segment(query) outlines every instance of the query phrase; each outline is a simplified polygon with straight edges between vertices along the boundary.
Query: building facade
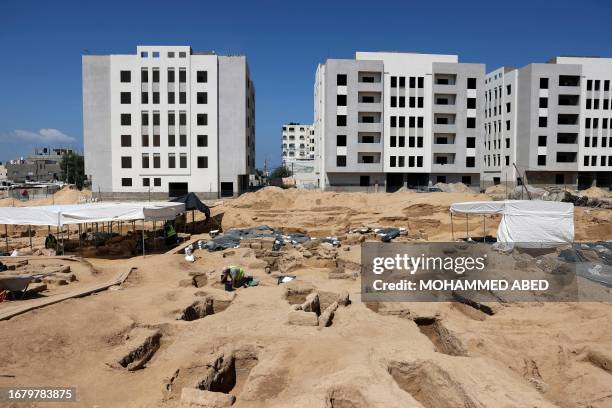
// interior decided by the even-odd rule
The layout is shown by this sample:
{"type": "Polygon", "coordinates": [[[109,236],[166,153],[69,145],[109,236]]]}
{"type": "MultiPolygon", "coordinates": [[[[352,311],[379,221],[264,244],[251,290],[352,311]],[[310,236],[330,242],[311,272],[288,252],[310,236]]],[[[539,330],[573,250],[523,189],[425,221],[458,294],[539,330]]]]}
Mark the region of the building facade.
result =
{"type": "Polygon", "coordinates": [[[314,130],[313,125],[294,123],[283,124],[281,137],[282,143],[282,157],[283,163],[287,163],[298,160],[314,160],[314,130]]]}
{"type": "Polygon", "coordinates": [[[456,55],[444,55],[388,52],[357,52],[355,59],[330,59],[318,66],[315,81],[315,119],[314,123],[316,170],[321,188],[339,188],[345,190],[377,189],[392,191],[402,187],[421,187],[440,182],[460,182],[478,187],[481,171],[484,85],[485,65],[459,63],[456,55]]]}
{"type": "Polygon", "coordinates": [[[75,153],[70,149],[58,148],[54,149],[46,148],[42,148],[34,150],[34,154],[7,162],[6,164],[6,180],[17,183],[32,182],[47,182],[60,181],[62,174],[60,163],[64,155],[70,153],[75,153]]]}
{"type": "Polygon", "coordinates": [[[245,56],[222,56],[207,52],[193,52],[189,46],[138,46],[136,55],[84,55],[82,60],[83,70],[83,100],[85,171],[92,183],[92,191],[104,198],[142,199],[148,197],[162,199],[193,192],[204,198],[236,195],[246,190],[255,165],[255,91],[245,56]]]}
{"type": "Polygon", "coordinates": [[[612,59],[587,57],[555,57],[547,63],[534,63],[519,69],[501,68],[487,74],[485,81],[485,138],[483,184],[487,185],[507,182],[512,183],[519,178],[526,178],[527,183],[537,185],[568,185],[582,188],[594,185],[608,187],[612,185],[612,93],[610,89],[612,78],[612,59]]]}

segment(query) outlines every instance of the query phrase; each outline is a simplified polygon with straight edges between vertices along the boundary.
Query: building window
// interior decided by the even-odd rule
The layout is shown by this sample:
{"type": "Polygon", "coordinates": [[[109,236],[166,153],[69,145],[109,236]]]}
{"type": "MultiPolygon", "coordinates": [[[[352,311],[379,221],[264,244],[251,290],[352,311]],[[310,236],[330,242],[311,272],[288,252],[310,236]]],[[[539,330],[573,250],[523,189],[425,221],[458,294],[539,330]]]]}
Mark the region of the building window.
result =
{"type": "Polygon", "coordinates": [[[462,183],[466,185],[471,185],[471,176],[462,176],[462,183]]]}
{"type": "Polygon", "coordinates": [[[417,81],[418,87],[419,88],[424,88],[424,78],[422,77],[418,77],[417,81]]]}
{"type": "Polygon", "coordinates": [[[336,166],[339,167],[346,167],[346,156],[344,155],[338,155],[336,158],[336,166]]]}
{"type": "Polygon", "coordinates": [[[158,134],[154,134],[153,137],[153,147],[159,147],[160,145],[160,135],[158,134]]]}
{"type": "Polygon", "coordinates": [[[159,187],[161,186],[161,178],[156,178],[152,179],[154,180],[154,186],[159,187]]]}
{"type": "Polygon", "coordinates": [[[396,167],[396,156],[390,156],[390,167],[396,167]]]}
{"type": "Polygon", "coordinates": [[[511,95],[511,85],[507,85],[506,87],[506,91],[507,95],[511,95]]]}
{"type": "Polygon", "coordinates": [[[170,153],[168,156],[168,168],[172,168],[170,169],[176,168],[176,157],[174,153],[170,153]]]}
{"type": "Polygon", "coordinates": [[[393,107],[397,107],[397,97],[395,96],[391,96],[390,102],[390,106],[393,107]]]}
{"type": "Polygon", "coordinates": [[[399,107],[405,107],[405,96],[400,96],[399,99],[399,107]]]}
{"type": "Polygon", "coordinates": [[[175,145],[175,134],[168,134],[168,146],[170,147],[174,147],[175,145]]]}
{"type": "Polygon", "coordinates": [[[466,159],[466,167],[475,167],[475,157],[473,156],[467,156],[466,159]]]}
{"type": "Polygon", "coordinates": [[[121,114],[120,118],[121,120],[121,125],[124,126],[130,126],[131,124],[131,114],[121,114]]]}
{"type": "Polygon", "coordinates": [[[467,108],[470,109],[476,109],[476,98],[467,98],[467,108]]]}
{"type": "Polygon", "coordinates": [[[347,96],[345,95],[337,95],[337,106],[347,106],[347,96]]]}
{"type": "Polygon", "coordinates": [[[537,164],[540,166],[545,166],[546,164],[546,155],[538,155],[537,160],[537,164]]]}
{"type": "Polygon", "coordinates": [[[207,114],[206,114],[201,113],[197,114],[197,125],[200,126],[205,126],[208,124],[207,115],[207,114]]]}
{"type": "Polygon", "coordinates": [[[408,167],[414,167],[415,163],[415,157],[413,156],[409,156],[408,165],[408,167]]]}
{"type": "Polygon", "coordinates": [[[540,89],[548,89],[548,82],[549,82],[548,78],[540,78],[540,89]]]}
{"type": "Polygon", "coordinates": [[[337,135],[337,146],[346,146],[347,144],[347,142],[346,135],[337,135]]]}
{"type": "Polygon", "coordinates": [[[197,104],[207,104],[207,92],[197,92],[197,104]]]}
{"type": "Polygon", "coordinates": [[[197,159],[197,167],[200,168],[208,168],[208,157],[206,156],[198,156],[197,159]]]}
{"type": "Polygon", "coordinates": [[[142,182],[143,187],[149,187],[150,185],[150,178],[144,178],[143,177],[142,182]]]}
{"type": "Polygon", "coordinates": [[[417,156],[417,167],[423,167],[423,156],[417,156]]]}
{"type": "Polygon", "coordinates": [[[466,126],[468,128],[476,128],[476,119],[472,117],[468,117],[467,119],[466,126]]]}
{"type": "Polygon", "coordinates": [[[124,70],[120,71],[120,81],[123,83],[130,83],[131,81],[131,71],[127,70],[124,70]]]}
{"type": "Polygon", "coordinates": [[[179,71],[179,83],[186,83],[186,69],[181,68],[179,71]]]}
{"type": "Polygon", "coordinates": [[[390,85],[391,88],[396,88],[397,86],[397,77],[395,76],[391,76],[391,80],[390,85]]]}
{"type": "Polygon", "coordinates": [[[148,92],[144,91],[142,92],[141,93],[141,103],[144,104],[148,104],[148,92]]]}
{"type": "Polygon", "coordinates": [[[548,106],[548,98],[546,97],[540,97],[539,100],[539,108],[547,108],[548,106]]]}
{"type": "Polygon", "coordinates": [[[175,81],[175,71],[173,68],[169,68],[167,72],[168,78],[168,83],[174,83],[175,81]]]}
{"type": "Polygon", "coordinates": [[[123,168],[128,169],[132,167],[132,161],[130,156],[122,156],[121,159],[121,168],[123,168]]]}
{"type": "Polygon", "coordinates": [[[506,103],[506,111],[507,113],[511,112],[511,103],[507,102],[509,103],[506,103]]]}
{"type": "Polygon", "coordinates": [[[476,89],[477,87],[477,79],[475,78],[467,78],[467,89],[476,89]]]}
{"type": "Polygon", "coordinates": [[[145,169],[149,168],[149,155],[147,154],[142,154],[142,168],[145,169]]]}
{"type": "Polygon", "coordinates": [[[337,115],[337,126],[346,126],[347,122],[347,116],[345,115],[337,115]]]}
{"type": "Polygon", "coordinates": [[[200,147],[207,147],[208,145],[208,136],[206,135],[197,135],[197,146],[200,147]]]}
{"type": "Polygon", "coordinates": [[[131,145],[131,135],[127,134],[129,135],[121,135],[121,147],[130,147],[131,145]]]}
{"type": "Polygon", "coordinates": [[[507,120],[506,123],[506,129],[508,132],[511,128],[511,124],[510,120],[507,120]]]}
{"type": "MultiPolygon", "coordinates": [[[[398,156],[398,167],[405,167],[405,156],[398,156]]],[[[365,158],[366,157],[373,157],[371,156],[364,156],[364,160],[365,158]]],[[[370,163],[373,161],[369,161],[370,163]]]]}
{"type": "MultiPolygon", "coordinates": [[[[415,88],[416,86],[416,78],[414,77],[409,77],[409,88],[415,88]]],[[[405,77],[400,77],[400,88],[404,88],[405,86],[405,77]]]]}
{"type": "Polygon", "coordinates": [[[154,68],[152,74],[153,72],[152,82],[154,83],[158,83],[160,82],[160,78],[159,69],[154,68]]]}
{"type": "Polygon", "coordinates": [[[187,103],[186,92],[179,92],[179,104],[185,104],[187,103]]]}
{"type": "Polygon", "coordinates": [[[347,75],[345,74],[337,74],[337,86],[346,86],[347,84],[347,75]]]}
{"type": "Polygon", "coordinates": [[[539,117],[539,127],[547,127],[547,117],[539,117]]]}
{"type": "Polygon", "coordinates": [[[187,158],[186,154],[182,153],[181,153],[179,157],[179,164],[180,168],[187,168],[187,158]]]}
{"type": "Polygon", "coordinates": [[[538,145],[539,147],[543,147],[547,146],[547,136],[539,136],[538,139],[538,145]]]}
{"type": "Polygon", "coordinates": [[[160,155],[156,153],[153,156],[153,168],[160,168],[161,166],[161,164],[160,155]]]}
{"type": "Polygon", "coordinates": [[[474,137],[467,137],[466,140],[466,147],[469,148],[475,148],[476,140],[476,138],[474,137]]]}
{"type": "Polygon", "coordinates": [[[141,82],[144,83],[148,83],[148,70],[145,68],[141,70],[141,82]]]}
{"type": "Polygon", "coordinates": [[[123,187],[131,187],[132,185],[132,179],[130,178],[122,178],[121,181],[123,187]]]}
{"type": "Polygon", "coordinates": [[[148,147],[149,145],[149,138],[148,134],[143,134],[141,137],[142,147],[148,147]]]}
{"type": "Polygon", "coordinates": [[[196,75],[196,79],[197,83],[207,83],[207,71],[197,71],[196,75]]]}
{"type": "Polygon", "coordinates": [[[187,138],[186,134],[180,134],[179,137],[179,146],[182,147],[186,147],[187,145],[187,138]]]}
{"type": "Polygon", "coordinates": [[[160,93],[158,92],[153,92],[152,97],[153,95],[153,104],[159,104],[160,102],[160,93]]]}
{"type": "Polygon", "coordinates": [[[168,92],[168,104],[175,104],[175,93],[173,91],[169,91],[171,92],[168,92]]]}

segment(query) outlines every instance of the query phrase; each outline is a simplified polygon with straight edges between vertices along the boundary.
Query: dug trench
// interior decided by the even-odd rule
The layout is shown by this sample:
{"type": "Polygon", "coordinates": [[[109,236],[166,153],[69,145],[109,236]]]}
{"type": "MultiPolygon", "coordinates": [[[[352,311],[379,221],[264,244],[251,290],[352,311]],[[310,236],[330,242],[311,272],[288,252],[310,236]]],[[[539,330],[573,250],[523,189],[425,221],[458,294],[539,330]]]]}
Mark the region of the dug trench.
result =
{"type": "Polygon", "coordinates": [[[220,295],[222,294],[208,294],[204,292],[197,293],[203,296],[203,299],[198,299],[182,310],[177,316],[177,320],[192,321],[204,318],[204,317],[222,312],[228,308],[232,302],[236,294],[220,295]]]}

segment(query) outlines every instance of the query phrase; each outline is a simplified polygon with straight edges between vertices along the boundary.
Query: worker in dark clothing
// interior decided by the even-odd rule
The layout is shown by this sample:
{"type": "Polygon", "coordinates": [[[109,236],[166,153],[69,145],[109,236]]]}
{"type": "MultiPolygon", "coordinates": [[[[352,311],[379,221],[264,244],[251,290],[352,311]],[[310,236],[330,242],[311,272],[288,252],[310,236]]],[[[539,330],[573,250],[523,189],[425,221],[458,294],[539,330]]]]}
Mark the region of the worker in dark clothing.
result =
{"type": "Polygon", "coordinates": [[[173,225],[171,221],[167,221],[165,224],[164,228],[165,236],[165,244],[169,246],[172,245],[176,245],[178,242],[178,237],[173,225]]]}
{"type": "Polygon", "coordinates": [[[46,249],[50,249],[57,250],[57,241],[56,237],[52,234],[49,233],[45,240],[45,247],[46,249]]]}

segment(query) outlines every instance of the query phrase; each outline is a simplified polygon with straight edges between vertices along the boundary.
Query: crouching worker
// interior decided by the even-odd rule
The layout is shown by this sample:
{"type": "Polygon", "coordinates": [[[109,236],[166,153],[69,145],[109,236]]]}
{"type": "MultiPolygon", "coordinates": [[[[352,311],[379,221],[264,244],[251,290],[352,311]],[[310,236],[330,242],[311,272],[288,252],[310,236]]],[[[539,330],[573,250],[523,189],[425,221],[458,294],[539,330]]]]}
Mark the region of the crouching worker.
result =
{"type": "Polygon", "coordinates": [[[230,291],[234,288],[244,287],[251,286],[256,286],[259,282],[251,276],[247,276],[243,268],[236,266],[230,266],[225,268],[222,272],[221,279],[221,283],[225,284],[225,290],[230,291]]]}
{"type": "Polygon", "coordinates": [[[165,243],[167,246],[176,245],[178,242],[178,237],[175,229],[171,221],[167,221],[165,224],[164,228],[165,236],[165,243]]]}
{"type": "Polygon", "coordinates": [[[48,234],[48,235],[45,240],[45,248],[48,249],[57,250],[57,241],[56,237],[52,234],[48,234]]]}

